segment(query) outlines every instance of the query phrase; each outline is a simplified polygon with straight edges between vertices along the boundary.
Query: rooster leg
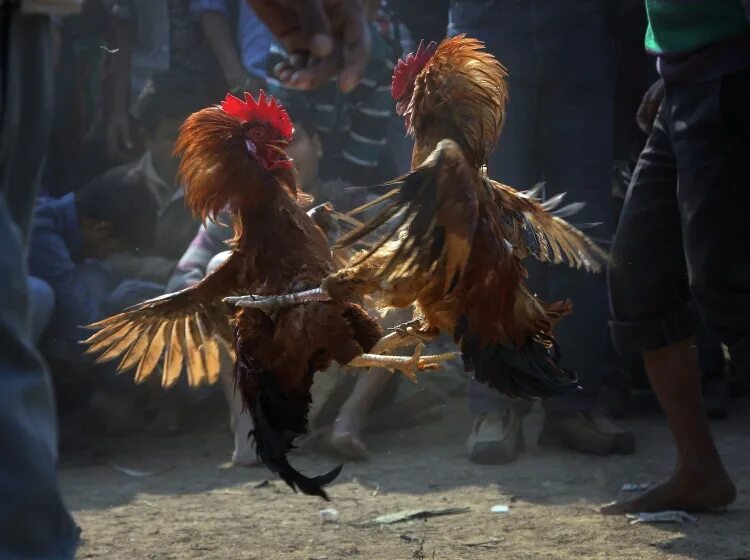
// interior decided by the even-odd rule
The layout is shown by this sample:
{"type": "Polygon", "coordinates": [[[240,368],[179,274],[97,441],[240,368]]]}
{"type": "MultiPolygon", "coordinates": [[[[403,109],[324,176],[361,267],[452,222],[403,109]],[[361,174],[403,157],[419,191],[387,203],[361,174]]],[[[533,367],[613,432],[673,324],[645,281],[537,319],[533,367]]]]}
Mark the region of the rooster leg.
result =
{"type": "Polygon", "coordinates": [[[280,295],[266,296],[255,295],[235,296],[224,298],[224,303],[240,307],[259,309],[266,314],[273,317],[282,309],[306,303],[317,302],[326,302],[331,301],[330,296],[320,288],[298,292],[280,295]]]}
{"type": "Polygon", "coordinates": [[[348,367],[371,368],[369,367],[383,368],[392,371],[399,371],[412,381],[417,383],[417,373],[423,371],[438,369],[441,363],[454,359],[461,355],[457,352],[434,355],[421,356],[421,352],[424,345],[420,343],[415,349],[414,353],[411,357],[401,356],[387,356],[376,354],[367,353],[359,356],[347,364],[348,367]]]}
{"type": "Polygon", "coordinates": [[[404,326],[400,326],[393,329],[393,331],[380,339],[377,343],[370,351],[371,354],[385,354],[400,348],[408,346],[417,343],[427,342],[434,340],[435,336],[425,333],[419,331],[410,326],[406,326],[406,328],[401,328],[404,326]]]}

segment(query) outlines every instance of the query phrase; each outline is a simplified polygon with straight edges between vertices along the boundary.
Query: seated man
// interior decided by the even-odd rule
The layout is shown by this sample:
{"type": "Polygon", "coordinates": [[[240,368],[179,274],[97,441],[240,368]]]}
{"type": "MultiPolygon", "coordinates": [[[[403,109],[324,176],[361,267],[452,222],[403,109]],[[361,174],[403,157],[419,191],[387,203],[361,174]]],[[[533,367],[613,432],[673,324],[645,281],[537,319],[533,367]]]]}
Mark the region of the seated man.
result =
{"type": "MultiPolygon", "coordinates": [[[[76,193],[70,193],[60,198],[40,198],[34,212],[28,261],[29,273],[37,284],[44,283],[52,290],[55,304],[52,318],[39,346],[52,365],[61,414],[77,410],[86,399],[81,397],[92,389],[79,341],[88,334],[81,327],[134,303],[162,293],[162,286],[147,282],[123,278],[106,264],[106,258],[116,252],[147,250],[154,243],[157,214],[157,202],[148,187],[125,173],[117,172],[95,179],[76,193]],[[69,388],[71,396],[65,399],[69,388]]],[[[97,376],[97,381],[108,384],[113,376],[97,376]]],[[[128,417],[128,411],[123,411],[122,417],[128,417]]],[[[119,412],[113,411],[112,418],[119,412]]]]}
{"type": "Polygon", "coordinates": [[[147,81],[138,101],[138,110],[145,135],[146,152],[138,160],[115,168],[107,172],[117,174],[126,173],[133,176],[134,180],[146,184],[158,202],[158,217],[154,247],[137,255],[120,253],[110,256],[108,263],[123,275],[165,284],[179,258],[185,251],[198,230],[199,223],[184,204],[183,190],[175,179],[179,162],[172,154],[182,121],[192,113],[208,105],[210,101],[190,77],[180,72],[168,71],[156,74],[147,81]]]}
{"type": "MultiPolygon", "coordinates": [[[[347,185],[340,181],[322,182],[318,177],[318,166],[323,153],[320,137],[315,130],[311,111],[292,105],[286,108],[295,126],[294,138],[286,153],[294,159],[302,188],[315,197],[317,203],[330,202],[342,209],[353,207],[364,202],[361,190],[347,190],[347,185]]],[[[356,386],[352,389],[348,399],[339,410],[328,442],[338,451],[351,458],[364,458],[366,450],[360,439],[360,434],[366,414],[388,382],[394,378],[387,370],[363,376],[358,376],[356,386]]],[[[187,251],[179,262],[167,286],[167,291],[173,292],[195,284],[225,259],[228,254],[227,242],[232,236],[231,221],[227,213],[203,225],[187,251]]],[[[249,415],[242,412],[242,403],[235,391],[229,366],[222,370],[222,379],[232,411],[235,435],[235,448],[232,460],[234,464],[249,465],[255,463],[255,453],[248,439],[248,434],[252,426],[249,415]]],[[[319,409],[316,402],[314,408],[319,409]]]]}

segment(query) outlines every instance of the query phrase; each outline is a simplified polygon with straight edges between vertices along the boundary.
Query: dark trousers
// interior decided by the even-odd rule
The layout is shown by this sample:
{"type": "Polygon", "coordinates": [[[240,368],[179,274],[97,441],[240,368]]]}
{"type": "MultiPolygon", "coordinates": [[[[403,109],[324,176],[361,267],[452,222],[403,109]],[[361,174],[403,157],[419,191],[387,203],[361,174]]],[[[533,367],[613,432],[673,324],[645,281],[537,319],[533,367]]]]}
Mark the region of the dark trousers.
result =
{"type": "Polygon", "coordinates": [[[694,323],[688,308],[691,295],[707,325],[729,346],[734,365],[741,371],[748,371],[750,354],[750,253],[750,193],[747,168],[750,149],[750,68],[709,81],[691,84],[668,84],[665,97],[651,135],[640,158],[629,189],[613,249],[613,262],[609,274],[612,316],[612,338],[618,350],[636,352],[664,347],[694,335],[694,323]]]}
{"type": "Polygon", "coordinates": [[[55,414],[49,377],[31,339],[26,271],[21,232],[15,223],[25,228],[29,221],[51,118],[51,89],[47,80],[51,71],[49,19],[42,17],[20,17],[16,9],[4,3],[0,7],[0,43],[3,47],[2,76],[0,86],[0,237],[0,403],[0,558],[27,559],[74,558],[76,543],[75,526],[63,503],[56,475],[57,449],[55,414]]]}
{"type": "MultiPolygon", "coordinates": [[[[571,219],[576,222],[604,222],[590,234],[606,242],[611,236],[612,206],[610,194],[614,85],[614,51],[602,0],[455,0],[451,6],[449,35],[464,33],[484,41],[488,50],[508,68],[510,92],[505,124],[496,149],[489,162],[489,176],[520,189],[528,188],[544,179],[547,197],[567,191],[569,201],[585,201],[586,207],[571,219]]],[[[547,411],[558,410],[562,413],[591,405],[607,363],[612,361],[613,355],[608,338],[606,280],[603,275],[593,276],[560,266],[548,267],[529,261],[530,287],[545,300],[553,301],[570,297],[576,311],[557,326],[556,335],[560,343],[563,365],[577,372],[584,390],[577,398],[557,398],[546,401],[547,411]]],[[[507,400],[485,386],[472,382],[469,389],[471,409],[476,414],[505,407],[507,400]]]]}
{"type": "Polygon", "coordinates": [[[17,16],[17,10],[4,3],[0,9],[0,24],[3,43],[2,79],[3,97],[0,149],[0,182],[10,215],[20,230],[24,245],[27,244],[32,213],[43,170],[43,165],[51,131],[53,93],[52,48],[48,17],[40,16],[17,16]]]}

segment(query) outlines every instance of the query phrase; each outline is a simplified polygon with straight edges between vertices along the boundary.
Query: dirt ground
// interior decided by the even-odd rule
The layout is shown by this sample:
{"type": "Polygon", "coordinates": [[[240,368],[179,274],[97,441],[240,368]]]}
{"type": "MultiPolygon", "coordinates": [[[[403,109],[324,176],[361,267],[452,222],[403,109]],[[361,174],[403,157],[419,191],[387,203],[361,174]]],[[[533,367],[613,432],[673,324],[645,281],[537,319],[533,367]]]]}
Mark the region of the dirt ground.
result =
{"type": "MultiPolygon", "coordinates": [[[[231,452],[231,434],[217,426],[168,440],[141,436],[116,442],[116,451],[97,465],[63,467],[62,478],[67,500],[83,530],[80,559],[286,559],[305,560],[372,559],[653,559],[750,560],[750,451],[747,413],[736,409],[728,420],[714,424],[720,447],[739,488],[740,498],[727,512],[699,516],[698,523],[681,525],[630,525],[624,517],[606,518],[596,512],[598,506],[614,499],[623,483],[657,482],[672,465],[673,451],[666,425],[659,415],[626,422],[638,435],[638,453],[630,457],[596,458],[535,445],[542,414],[535,410],[526,425],[527,452],[515,463],[503,466],[476,466],[466,460],[463,444],[470,425],[464,398],[455,397],[440,407],[440,418],[434,422],[403,430],[377,434],[367,439],[374,457],[368,462],[347,464],[336,483],[330,487],[331,503],[294,493],[281,482],[272,479],[264,468],[222,469],[231,452]],[[467,506],[466,513],[377,527],[357,527],[355,522],[402,510],[467,506]],[[319,511],[327,506],[338,510],[338,523],[322,523],[319,511]],[[508,513],[490,513],[491,506],[509,505],[508,513]]],[[[292,461],[305,472],[320,473],[334,465],[334,458],[296,454],[292,461]]],[[[746,408],[747,400],[734,403],[737,409],[746,408]]]]}

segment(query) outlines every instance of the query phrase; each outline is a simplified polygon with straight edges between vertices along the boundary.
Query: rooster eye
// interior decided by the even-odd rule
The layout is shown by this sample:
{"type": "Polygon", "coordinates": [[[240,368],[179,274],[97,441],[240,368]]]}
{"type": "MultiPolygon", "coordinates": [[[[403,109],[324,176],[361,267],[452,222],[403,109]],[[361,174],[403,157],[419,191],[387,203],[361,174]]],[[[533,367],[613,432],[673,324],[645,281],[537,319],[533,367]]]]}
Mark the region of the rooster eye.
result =
{"type": "Polygon", "coordinates": [[[263,140],[266,136],[266,132],[263,128],[259,127],[255,127],[250,130],[250,134],[253,140],[263,140]]]}

